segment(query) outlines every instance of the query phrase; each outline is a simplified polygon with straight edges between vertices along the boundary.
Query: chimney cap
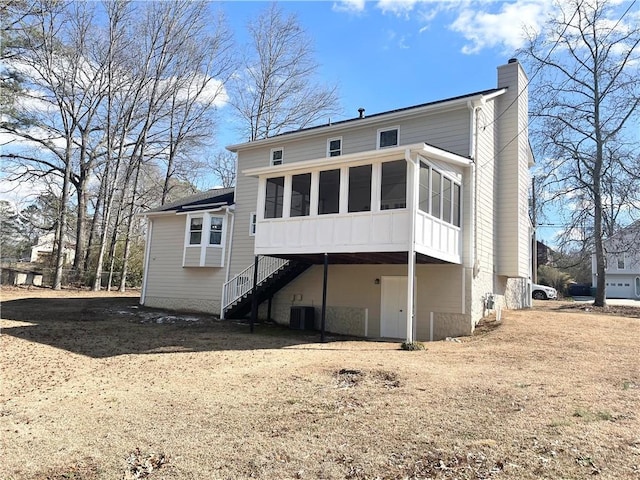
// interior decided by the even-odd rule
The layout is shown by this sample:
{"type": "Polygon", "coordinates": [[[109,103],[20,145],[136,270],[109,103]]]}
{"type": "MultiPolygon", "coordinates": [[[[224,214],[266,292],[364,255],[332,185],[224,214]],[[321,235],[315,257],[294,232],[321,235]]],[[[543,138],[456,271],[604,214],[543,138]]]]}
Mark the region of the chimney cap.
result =
{"type": "Polygon", "coordinates": [[[517,58],[512,58],[508,60],[509,65],[510,64],[514,63],[518,63],[518,62],[517,58]]]}
{"type": "Polygon", "coordinates": [[[365,117],[364,115],[365,109],[363,107],[359,107],[361,108],[358,108],[359,116],[359,118],[363,118],[365,117]]]}

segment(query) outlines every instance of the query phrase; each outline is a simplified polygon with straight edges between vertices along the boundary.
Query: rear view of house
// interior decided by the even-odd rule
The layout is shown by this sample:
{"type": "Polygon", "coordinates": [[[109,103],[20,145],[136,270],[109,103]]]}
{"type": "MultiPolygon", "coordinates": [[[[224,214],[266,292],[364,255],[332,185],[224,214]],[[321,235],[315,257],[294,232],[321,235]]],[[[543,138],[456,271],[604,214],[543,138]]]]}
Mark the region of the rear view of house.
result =
{"type": "MultiPolygon", "coordinates": [[[[514,60],[498,68],[497,88],[372,115],[362,111],[353,119],[305,129],[228,147],[237,154],[238,177],[233,208],[228,205],[223,229],[227,238],[224,286],[209,282],[207,309],[219,304],[222,317],[246,315],[250,309],[253,283],[255,278],[261,314],[286,325],[301,308],[319,323],[320,311],[325,310],[327,331],[367,337],[430,340],[470,334],[481,317],[498,308],[521,308],[530,305],[531,230],[528,214],[529,167],[532,159],[528,139],[527,77],[518,62],[514,60]]],[[[181,231],[187,248],[190,214],[176,211],[163,229],[181,231]]],[[[198,266],[183,263],[175,268],[186,270],[201,268],[200,281],[220,274],[201,260],[198,266]]],[[[144,290],[150,293],[159,280],[148,265],[144,290]]],[[[154,219],[148,250],[153,251],[158,220],[154,219]]],[[[159,305],[146,293],[142,300],[149,305],[159,305]]]]}

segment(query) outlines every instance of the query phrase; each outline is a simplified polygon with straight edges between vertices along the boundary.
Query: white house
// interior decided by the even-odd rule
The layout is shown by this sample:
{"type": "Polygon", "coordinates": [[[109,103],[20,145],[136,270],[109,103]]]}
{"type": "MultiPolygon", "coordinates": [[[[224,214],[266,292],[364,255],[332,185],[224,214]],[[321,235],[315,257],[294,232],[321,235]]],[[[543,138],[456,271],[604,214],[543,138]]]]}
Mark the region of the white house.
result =
{"type": "MultiPolygon", "coordinates": [[[[52,257],[54,251],[55,233],[50,232],[38,237],[37,244],[31,248],[30,262],[42,263],[53,260],[52,257]]],[[[63,248],[63,265],[69,265],[73,264],[75,257],[75,248],[70,239],[65,238],[65,248],[63,248]]]]}
{"type": "Polygon", "coordinates": [[[361,114],[354,118],[227,147],[237,154],[238,174],[234,203],[217,201],[216,192],[208,192],[202,201],[211,205],[195,207],[192,200],[147,213],[150,222],[142,303],[146,305],[219,311],[223,317],[246,315],[252,308],[254,280],[260,315],[287,324],[294,312],[304,311],[319,326],[323,311],[327,331],[369,337],[427,340],[470,334],[483,315],[496,308],[521,308],[530,306],[531,228],[528,215],[529,168],[532,162],[528,138],[528,78],[515,58],[499,68],[496,88],[373,115],[361,114]],[[215,248],[204,234],[215,227],[220,229],[221,244],[215,248]],[[222,249],[212,261],[213,248],[222,249]]]}
{"type": "MultiPolygon", "coordinates": [[[[637,221],[604,241],[604,246],[606,254],[605,285],[606,298],[620,298],[640,300],[640,221],[637,221]]],[[[597,284],[597,268],[595,255],[592,255],[592,286],[597,284]]]]}

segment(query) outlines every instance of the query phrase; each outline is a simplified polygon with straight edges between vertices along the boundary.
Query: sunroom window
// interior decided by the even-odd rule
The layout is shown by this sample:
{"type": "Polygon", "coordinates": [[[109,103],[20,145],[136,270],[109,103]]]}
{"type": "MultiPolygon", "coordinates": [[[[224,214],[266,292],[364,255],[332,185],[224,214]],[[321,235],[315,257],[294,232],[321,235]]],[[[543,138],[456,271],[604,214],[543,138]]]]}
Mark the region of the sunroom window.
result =
{"type": "Polygon", "coordinates": [[[284,185],[284,177],[267,178],[266,185],[265,211],[264,218],[281,218],[283,213],[284,185]]]}
{"type": "Polygon", "coordinates": [[[349,168],[349,181],[348,210],[350,212],[371,211],[371,187],[372,165],[364,165],[349,168]]]}
{"type": "Polygon", "coordinates": [[[311,173],[292,175],[292,188],[290,217],[308,216],[310,212],[311,173]]]}
{"type": "Polygon", "coordinates": [[[435,170],[432,170],[431,179],[431,215],[437,218],[441,218],[441,174],[435,170]]]}
{"type": "Polygon", "coordinates": [[[381,198],[381,202],[380,206],[381,210],[404,208],[406,207],[406,179],[407,165],[405,160],[394,161],[382,163],[381,198]]]}
{"type": "Polygon", "coordinates": [[[331,214],[339,212],[340,182],[340,172],[339,168],[334,170],[321,171],[319,175],[319,188],[318,211],[319,214],[331,214]]]}
{"type": "Polygon", "coordinates": [[[426,164],[424,162],[420,162],[419,185],[419,203],[418,208],[425,212],[429,212],[430,190],[430,167],[426,164]]]}
{"type": "Polygon", "coordinates": [[[420,166],[419,193],[418,208],[422,211],[453,225],[460,227],[461,223],[461,186],[453,180],[445,176],[440,172],[421,161],[420,166]]]}

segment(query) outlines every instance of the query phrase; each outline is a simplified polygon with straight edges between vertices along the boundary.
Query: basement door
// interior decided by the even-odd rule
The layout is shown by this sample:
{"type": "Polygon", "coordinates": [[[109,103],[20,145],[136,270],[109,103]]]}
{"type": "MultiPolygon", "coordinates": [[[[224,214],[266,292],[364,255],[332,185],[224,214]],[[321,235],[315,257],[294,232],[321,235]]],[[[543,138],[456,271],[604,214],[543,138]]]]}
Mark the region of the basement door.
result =
{"type": "Polygon", "coordinates": [[[408,277],[404,276],[381,276],[381,324],[380,329],[381,333],[381,337],[396,338],[406,338],[406,309],[407,299],[408,277]]]}

